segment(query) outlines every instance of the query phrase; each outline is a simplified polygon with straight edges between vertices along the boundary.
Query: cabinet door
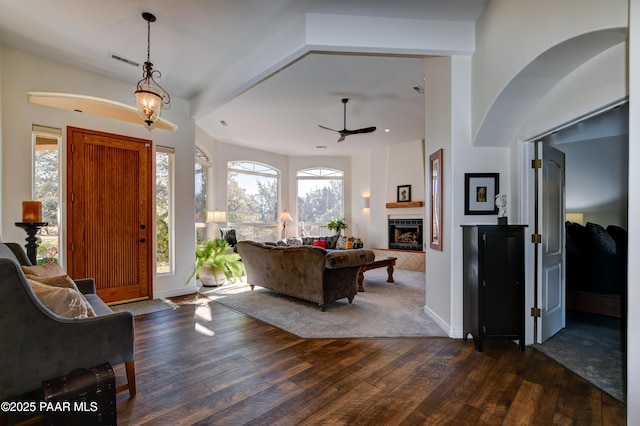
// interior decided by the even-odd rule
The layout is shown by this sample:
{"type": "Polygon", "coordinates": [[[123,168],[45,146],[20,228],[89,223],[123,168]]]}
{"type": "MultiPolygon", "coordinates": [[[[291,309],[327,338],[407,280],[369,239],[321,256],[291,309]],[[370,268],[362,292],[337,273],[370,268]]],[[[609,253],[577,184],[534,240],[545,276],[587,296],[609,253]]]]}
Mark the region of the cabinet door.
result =
{"type": "Polygon", "coordinates": [[[523,318],[523,310],[521,297],[523,284],[521,276],[522,239],[520,231],[516,229],[501,229],[497,228],[483,230],[484,257],[483,261],[484,273],[484,279],[483,288],[484,292],[485,334],[490,335],[519,335],[523,318]]]}

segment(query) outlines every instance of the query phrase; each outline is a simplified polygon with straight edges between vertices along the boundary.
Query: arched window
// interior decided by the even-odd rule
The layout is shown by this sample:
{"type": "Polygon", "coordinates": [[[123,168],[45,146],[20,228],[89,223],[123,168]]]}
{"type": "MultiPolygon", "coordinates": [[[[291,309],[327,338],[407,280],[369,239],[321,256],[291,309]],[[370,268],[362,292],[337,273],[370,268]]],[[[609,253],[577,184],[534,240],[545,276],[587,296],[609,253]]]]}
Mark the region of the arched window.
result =
{"type": "Polygon", "coordinates": [[[324,168],[315,168],[297,171],[297,200],[298,236],[313,235],[325,235],[334,233],[325,228],[326,224],[334,217],[340,219],[344,218],[344,173],[339,170],[324,168]]]}
{"type": "Polygon", "coordinates": [[[195,150],[195,213],[196,235],[196,243],[201,244],[206,238],[207,196],[208,198],[207,189],[210,172],[211,164],[208,158],[200,148],[196,147],[195,150]]]}
{"type": "Polygon", "coordinates": [[[280,173],[277,169],[263,164],[247,161],[229,161],[228,166],[227,189],[227,225],[235,229],[238,239],[247,239],[261,241],[275,241],[278,236],[278,224],[280,173]]]}

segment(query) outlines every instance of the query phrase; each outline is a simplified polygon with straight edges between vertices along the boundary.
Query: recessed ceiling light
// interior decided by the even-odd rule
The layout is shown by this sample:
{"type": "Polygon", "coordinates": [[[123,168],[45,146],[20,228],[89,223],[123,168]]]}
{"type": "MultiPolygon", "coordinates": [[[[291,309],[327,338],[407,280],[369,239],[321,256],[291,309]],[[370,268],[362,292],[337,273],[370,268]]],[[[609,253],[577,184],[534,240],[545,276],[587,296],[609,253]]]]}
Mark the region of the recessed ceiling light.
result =
{"type": "Polygon", "coordinates": [[[328,147],[325,145],[317,145],[316,148],[319,149],[325,149],[328,147]]]}
{"type": "Polygon", "coordinates": [[[392,130],[388,128],[383,131],[387,132],[390,132],[392,130]]]}
{"type": "Polygon", "coordinates": [[[227,126],[229,124],[224,120],[220,120],[220,122],[223,126],[227,126]]]}

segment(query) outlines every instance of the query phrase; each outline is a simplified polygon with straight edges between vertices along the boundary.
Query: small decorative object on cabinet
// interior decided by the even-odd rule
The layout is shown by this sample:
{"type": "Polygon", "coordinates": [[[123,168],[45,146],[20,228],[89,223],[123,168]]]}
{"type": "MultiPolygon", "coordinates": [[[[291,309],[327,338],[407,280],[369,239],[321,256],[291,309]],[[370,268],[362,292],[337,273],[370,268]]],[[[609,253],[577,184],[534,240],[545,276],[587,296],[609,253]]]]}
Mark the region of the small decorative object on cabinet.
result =
{"type": "Polygon", "coordinates": [[[524,351],[524,292],[525,288],[524,273],[524,229],[527,225],[463,225],[463,338],[466,342],[468,334],[472,335],[477,351],[483,351],[483,339],[490,337],[501,337],[519,340],[519,349],[524,351]]]}

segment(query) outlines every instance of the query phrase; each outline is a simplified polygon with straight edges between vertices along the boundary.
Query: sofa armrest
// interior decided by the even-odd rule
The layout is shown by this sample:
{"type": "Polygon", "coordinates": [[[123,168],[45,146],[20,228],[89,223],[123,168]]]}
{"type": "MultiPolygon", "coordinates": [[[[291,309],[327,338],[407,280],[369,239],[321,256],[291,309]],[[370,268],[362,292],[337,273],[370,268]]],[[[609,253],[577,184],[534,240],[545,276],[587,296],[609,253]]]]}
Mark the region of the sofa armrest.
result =
{"type": "Polygon", "coordinates": [[[83,278],[81,279],[77,279],[73,280],[78,288],[82,294],[96,294],[96,290],[95,281],[93,278],[83,278]]]}
{"type": "Polygon", "coordinates": [[[373,262],[375,258],[375,255],[373,251],[365,249],[351,249],[353,250],[335,251],[329,252],[326,256],[325,268],[334,269],[361,266],[373,262]]]}

